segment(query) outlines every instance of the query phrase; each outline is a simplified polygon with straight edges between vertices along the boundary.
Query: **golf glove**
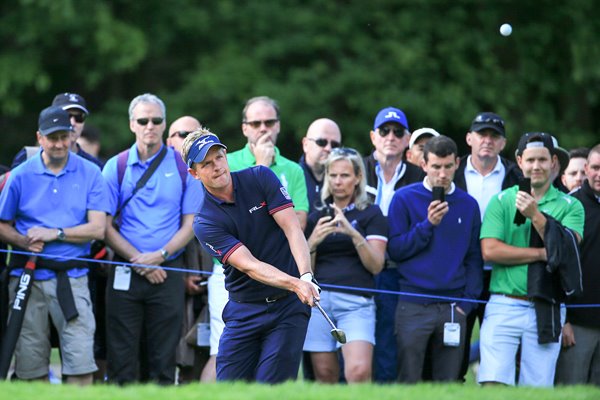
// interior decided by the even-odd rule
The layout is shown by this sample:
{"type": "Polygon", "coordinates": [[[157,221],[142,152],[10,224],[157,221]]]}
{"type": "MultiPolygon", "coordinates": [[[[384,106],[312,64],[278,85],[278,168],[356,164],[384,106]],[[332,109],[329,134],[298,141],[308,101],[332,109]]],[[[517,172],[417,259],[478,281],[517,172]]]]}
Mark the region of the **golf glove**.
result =
{"type": "Polygon", "coordinates": [[[317,281],[311,272],[307,272],[303,274],[302,274],[300,278],[303,281],[311,283],[319,294],[321,293],[321,289],[317,281]]]}

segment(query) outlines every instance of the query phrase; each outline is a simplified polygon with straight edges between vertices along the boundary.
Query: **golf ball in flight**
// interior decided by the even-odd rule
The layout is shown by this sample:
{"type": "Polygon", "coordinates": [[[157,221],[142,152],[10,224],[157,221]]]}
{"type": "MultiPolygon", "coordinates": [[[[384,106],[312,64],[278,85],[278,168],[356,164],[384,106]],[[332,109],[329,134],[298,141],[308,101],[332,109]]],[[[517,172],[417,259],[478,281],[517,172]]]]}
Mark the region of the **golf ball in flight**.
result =
{"type": "Polygon", "coordinates": [[[501,35],[506,36],[507,36],[511,35],[512,31],[512,26],[509,24],[506,23],[501,25],[500,30],[501,35]]]}

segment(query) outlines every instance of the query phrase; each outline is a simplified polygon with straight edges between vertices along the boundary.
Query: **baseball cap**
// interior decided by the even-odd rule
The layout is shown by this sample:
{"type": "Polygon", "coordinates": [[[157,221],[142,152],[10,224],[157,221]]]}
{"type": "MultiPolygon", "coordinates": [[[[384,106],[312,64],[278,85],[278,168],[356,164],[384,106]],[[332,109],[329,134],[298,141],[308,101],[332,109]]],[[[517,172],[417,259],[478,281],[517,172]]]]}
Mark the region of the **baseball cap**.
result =
{"type": "Polygon", "coordinates": [[[567,167],[569,163],[570,159],[570,157],[569,152],[565,149],[559,146],[557,139],[553,136],[552,137],[553,145],[555,150],[553,154],[557,156],[560,166],[559,176],[560,175],[562,175],[564,171],[567,167]]]}
{"type": "Polygon", "coordinates": [[[41,135],[45,136],[58,131],[74,131],[70,121],[71,119],[69,113],[59,106],[51,106],[46,108],[40,113],[38,123],[38,129],[41,135]]]}
{"type": "Polygon", "coordinates": [[[553,139],[551,135],[547,133],[541,132],[530,132],[522,135],[519,141],[516,153],[516,155],[521,156],[526,148],[537,148],[544,147],[548,149],[551,154],[556,154],[553,139]]]}
{"type": "Polygon", "coordinates": [[[86,106],[86,102],[84,98],[78,94],[66,92],[56,95],[52,103],[53,106],[61,106],[64,110],[73,109],[73,108],[81,110],[87,114],[90,114],[86,106]]]}
{"type": "Polygon", "coordinates": [[[379,111],[375,119],[374,126],[374,130],[378,128],[382,125],[389,122],[394,122],[398,123],[408,130],[409,128],[407,119],[403,111],[399,109],[392,107],[388,107],[379,111]]]}
{"type": "Polygon", "coordinates": [[[219,146],[227,150],[227,147],[223,144],[222,144],[217,136],[213,134],[202,136],[195,140],[190,149],[187,155],[187,164],[190,169],[193,163],[202,162],[205,158],[209,150],[214,146],[219,146]]]}
{"type": "Polygon", "coordinates": [[[434,129],[425,127],[416,130],[411,134],[409,142],[409,150],[419,138],[426,136],[435,137],[441,135],[434,129]]]}
{"type": "Polygon", "coordinates": [[[470,129],[471,133],[472,131],[479,132],[484,129],[491,129],[503,136],[506,136],[505,131],[505,123],[503,119],[498,115],[494,113],[490,112],[480,112],[473,120],[470,129]]]}

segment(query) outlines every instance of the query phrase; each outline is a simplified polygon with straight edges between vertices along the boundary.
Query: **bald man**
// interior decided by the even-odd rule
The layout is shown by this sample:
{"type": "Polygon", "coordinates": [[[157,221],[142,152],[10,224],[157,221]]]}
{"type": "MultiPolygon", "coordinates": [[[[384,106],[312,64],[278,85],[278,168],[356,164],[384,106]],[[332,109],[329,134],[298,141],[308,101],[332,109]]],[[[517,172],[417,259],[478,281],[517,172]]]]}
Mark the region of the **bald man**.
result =
{"type": "Polygon", "coordinates": [[[173,122],[170,127],[167,140],[166,141],[167,145],[173,147],[177,152],[181,154],[181,149],[183,141],[191,132],[201,128],[202,127],[200,123],[196,118],[189,116],[182,116],[173,122]]]}
{"type": "Polygon", "coordinates": [[[319,204],[320,192],[323,182],[325,169],[324,164],[332,149],[341,146],[341,133],[339,127],[333,120],[325,118],[321,118],[312,122],[308,128],[306,135],[302,140],[302,145],[304,153],[299,162],[305,174],[309,204],[309,213],[315,210],[315,203],[319,204]]]}

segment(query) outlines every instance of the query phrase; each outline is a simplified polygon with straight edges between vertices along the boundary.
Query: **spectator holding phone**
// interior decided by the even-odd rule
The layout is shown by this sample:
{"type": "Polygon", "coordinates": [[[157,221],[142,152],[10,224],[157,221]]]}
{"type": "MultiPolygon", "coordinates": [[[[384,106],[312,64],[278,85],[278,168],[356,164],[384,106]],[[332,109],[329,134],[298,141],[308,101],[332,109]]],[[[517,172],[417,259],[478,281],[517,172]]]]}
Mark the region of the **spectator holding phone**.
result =
{"type": "MultiPolygon", "coordinates": [[[[569,239],[559,240],[561,254],[568,253],[562,248],[582,239],[584,223],[584,209],[579,200],[562,193],[552,185],[553,171],[558,160],[552,138],[548,133],[534,132],[521,135],[517,151],[517,162],[525,177],[530,179],[530,190],[515,185],[492,197],[486,210],[481,231],[481,249],[485,261],[492,264],[492,273],[490,285],[490,296],[480,334],[481,360],[478,379],[479,383],[514,385],[517,352],[520,347],[520,365],[517,384],[528,386],[552,386],[554,382],[555,368],[560,349],[560,335],[565,316],[565,308],[559,309],[559,305],[563,299],[555,282],[563,282],[562,277],[553,276],[548,262],[550,257],[544,246],[549,236],[546,232],[569,230],[569,239]],[[524,223],[518,224],[514,223],[517,213],[523,216],[524,223]]],[[[560,260],[565,269],[578,269],[576,249],[571,260],[560,260]],[[574,260],[576,265],[570,265],[574,260]]]]}
{"type": "MultiPolygon", "coordinates": [[[[375,287],[374,276],[383,269],[388,230],[387,223],[379,207],[369,203],[365,190],[366,182],[363,162],[358,152],[349,148],[333,148],[325,164],[325,177],[321,197],[326,206],[323,210],[314,212],[309,215],[306,232],[315,276],[320,283],[369,289],[375,287]]],[[[341,348],[344,359],[344,373],[347,383],[371,381],[373,348],[375,340],[375,305],[372,293],[345,289],[329,289],[321,292],[321,304],[338,328],[346,332],[347,342],[341,348]]],[[[336,383],[339,377],[339,367],[336,341],[330,336],[328,324],[317,309],[313,309],[304,346],[305,351],[310,352],[316,381],[336,383]]]]}
{"type": "Polygon", "coordinates": [[[406,186],[396,191],[392,199],[388,215],[390,231],[389,255],[397,264],[400,291],[415,294],[401,296],[398,303],[395,322],[398,347],[399,371],[398,380],[403,383],[415,383],[421,379],[427,346],[431,345],[432,381],[452,381],[458,379],[465,342],[466,316],[477,307],[475,303],[461,300],[477,299],[482,289],[482,263],[479,239],[481,220],[477,202],[464,191],[456,187],[452,181],[459,162],[455,141],[442,135],[432,139],[424,146],[424,159],[421,165],[427,175],[422,182],[406,186]]]}

